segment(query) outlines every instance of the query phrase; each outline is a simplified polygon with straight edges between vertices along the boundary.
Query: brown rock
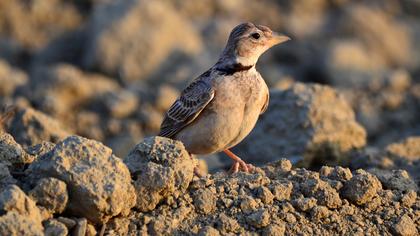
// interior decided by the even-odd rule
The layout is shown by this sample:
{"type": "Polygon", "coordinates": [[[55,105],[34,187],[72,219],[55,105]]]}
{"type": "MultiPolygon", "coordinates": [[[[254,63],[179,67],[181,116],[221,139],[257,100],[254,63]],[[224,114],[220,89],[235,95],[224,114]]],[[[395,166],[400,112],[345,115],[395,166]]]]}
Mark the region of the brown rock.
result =
{"type": "Polygon", "coordinates": [[[88,222],[87,222],[86,218],[80,218],[82,219],[77,219],[77,223],[74,229],[73,230],[73,234],[77,236],[82,236],[86,235],[88,222]]]}
{"type": "Polygon", "coordinates": [[[216,197],[214,193],[208,189],[200,189],[195,193],[193,197],[194,201],[194,205],[198,211],[199,212],[204,214],[208,214],[215,210],[216,204],[216,197]]]}
{"type": "Polygon", "coordinates": [[[201,42],[200,37],[193,27],[168,4],[163,2],[137,0],[126,2],[126,1],[115,3],[104,3],[94,8],[93,15],[91,19],[89,32],[92,32],[89,38],[85,58],[85,64],[91,68],[99,68],[100,70],[109,74],[121,77],[124,81],[131,81],[144,79],[151,75],[175,50],[180,50],[186,54],[194,54],[201,50],[201,42]],[[142,29],[146,34],[131,29],[142,29]]]}
{"type": "Polygon", "coordinates": [[[69,64],[58,64],[53,66],[48,66],[38,67],[34,70],[33,77],[31,81],[31,85],[26,95],[38,105],[42,111],[52,114],[54,117],[58,117],[62,120],[71,120],[74,111],[78,111],[81,107],[103,96],[108,93],[117,93],[121,90],[117,82],[109,78],[99,74],[85,72],[74,66],[69,64]]]}
{"type": "Polygon", "coordinates": [[[379,193],[377,192],[383,188],[379,180],[373,175],[359,169],[356,175],[355,175],[348,181],[344,184],[343,193],[342,191],[343,196],[358,205],[362,205],[372,200],[379,193]]]}
{"type": "Polygon", "coordinates": [[[247,196],[241,201],[240,206],[241,210],[245,213],[249,213],[254,211],[258,206],[258,205],[254,198],[250,197],[251,196],[247,196]]]}
{"type": "Polygon", "coordinates": [[[66,236],[68,235],[68,231],[67,226],[57,220],[52,219],[50,220],[49,220],[44,223],[45,229],[44,234],[45,232],[45,236],[66,236]]]}
{"type": "Polygon", "coordinates": [[[324,206],[314,206],[316,207],[312,208],[311,213],[310,212],[312,218],[316,220],[320,220],[324,218],[329,216],[330,212],[328,208],[324,206]]]}
{"type": "Polygon", "coordinates": [[[37,204],[42,206],[53,214],[56,213],[62,213],[65,209],[67,205],[68,199],[68,195],[66,183],[62,181],[55,178],[42,178],[37,184],[34,189],[29,192],[29,196],[33,198],[37,204]]]}
{"type": "Polygon", "coordinates": [[[293,201],[293,205],[298,209],[301,211],[305,212],[309,211],[316,206],[317,201],[316,199],[311,197],[312,198],[302,198],[296,199],[293,201]]]}
{"type": "Polygon", "coordinates": [[[198,235],[201,236],[219,236],[220,234],[218,230],[210,226],[206,226],[201,229],[200,230],[198,235]]]}
{"type": "Polygon", "coordinates": [[[31,164],[27,171],[29,181],[33,182],[38,179],[45,177],[54,177],[66,183],[69,196],[69,201],[66,209],[76,216],[83,216],[96,224],[100,224],[105,222],[112,217],[121,214],[127,214],[130,209],[134,206],[136,199],[134,188],[131,183],[131,177],[127,168],[121,160],[112,154],[112,150],[100,143],[95,141],[76,136],[71,136],[56,145],[54,149],[41,157],[31,164]]]}
{"type": "Polygon", "coordinates": [[[142,211],[148,211],[154,209],[160,201],[170,196],[174,196],[175,198],[185,192],[193,176],[194,162],[186,150],[181,142],[161,137],[151,137],[138,144],[128,155],[124,160],[135,180],[134,185],[136,190],[137,198],[136,207],[142,211]]]}
{"type": "Polygon", "coordinates": [[[307,179],[301,186],[302,190],[305,196],[310,197],[312,197],[316,199],[319,205],[327,206],[329,208],[338,208],[342,203],[342,202],[338,193],[335,189],[330,186],[327,182],[317,179],[307,179]]]}
{"type": "Polygon", "coordinates": [[[157,96],[156,100],[155,105],[159,110],[164,111],[168,110],[173,103],[178,97],[180,93],[178,90],[170,86],[164,85],[158,88],[157,96]]]}
{"type": "Polygon", "coordinates": [[[420,137],[409,137],[401,142],[388,145],[386,148],[387,152],[391,155],[398,157],[403,158],[409,161],[413,161],[420,160],[420,137]]]}
{"type": "Polygon", "coordinates": [[[238,224],[237,220],[230,217],[223,213],[219,215],[219,217],[216,224],[218,229],[222,232],[236,232],[240,229],[240,225],[238,224]]]}
{"type": "Polygon", "coordinates": [[[0,218],[0,235],[44,235],[43,233],[42,218],[40,210],[36,207],[35,203],[27,196],[25,194],[20,188],[15,185],[8,185],[0,194],[0,211],[4,213],[0,218]]]}
{"type": "Polygon", "coordinates": [[[417,193],[415,191],[411,190],[409,191],[405,194],[403,196],[401,200],[402,205],[407,207],[411,207],[415,202],[417,197],[417,193]]]}
{"type": "Polygon", "coordinates": [[[274,197],[274,196],[268,188],[264,186],[261,186],[261,187],[257,189],[257,197],[261,199],[261,201],[265,204],[272,204],[274,197]]]}
{"type": "Polygon", "coordinates": [[[39,49],[45,46],[49,41],[54,39],[64,32],[75,29],[77,27],[81,24],[82,17],[74,4],[66,1],[48,0],[24,3],[19,1],[2,1],[0,4],[0,21],[3,25],[0,29],[0,34],[7,35],[25,47],[31,50],[39,49]],[[60,8],[60,12],[56,10],[60,8]]]}
{"type": "Polygon", "coordinates": [[[10,134],[4,132],[0,132],[0,162],[8,166],[13,167],[20,167],[26,164],[32,163],[35,157],[25,152],[23,148],[18,144],[10,134]]]}
{"type": "Polygon", "coordinates": [[[0,194],[0,210],[5,212],[9,212],[13,211],[23,216],[30,218],[36,222],[41,223],[42,219],[40,210],[39,210],[34,201],[29,198],[18,186],[14,185],[8,185],[0,194]]]}
{"type": "Polygon", "coordinates": [[[17,87],[26,84],[28,80],[27,76],[24,72],[17,69],[13,68],[7,64],[8,63],[0,59],[0,96],[3,97],[7,97],[13,95],[13,93],[17,87]]]}
{"type": "Polygon", "coordinates": [[[251,214],[246,217],[246,221],[251,225],[257,228],[261,228],[266,226],[269,225],[270,221],[270,215],[267,210],[263,209],[261,209],[251,214]]]}
{"type": "Polygon", "coordinates": [[[24,108],[19,110],[15,116],[12,121],[11,127],[9,131],[15,138],[18,143],[27,145],[29,146],[41,143],[45,141],[56,143],[69,135],[69,132],[65,129],[62,126],[58,121],[42,113],[31,108],[24,108]]]}
{"type": "Polygon", "coordinates": [[[291,182],[281,183],[283,182],[273,182],[272,187],[272,191],[275,198],[275,199],[279,201],[288,200],[290,199],[290,195],[292,191],[293,187],[293,186],[291,182]]]}
{"type": "Polygon", "coordinates": [[[0,191],[1,191],[6,187],[9,185],[16,184],[17,182],[17,180],[13,178],[13,177],[10,173],[8,168],[5,164],[1,163],[0,164],[0,191]]]}
{"type": "Polygon", "coordinates": [[[0,235],[23,235],[44,236],[44,228],[40,222],[29,217],[25,216],[13,211],[11,211],[0,217],[0,235]]]}
{"type": "Polygon", "coordinates": [[[86,231],[85,236],[96,236],[97,234],[97,232],[94,226],[93,225],[88,223],[86,227],[86,231]]]}
{"type": "Polygon", "coordinates": [[[336,163],[341,156],[340,153],[344,153],[354,148],[359,148],[364,146],[366,142],[366,131],[356,122],[353,110],[343,97],[330,87],[313,84],[308,84],[296,83],[289,89],[282,91],[272,91],[270,95],[270,104],[267,111],[260,119],[253,131],[239,146],[239,152],[242,152],[242,157],[255,157],[255,160],[247,160],[253,163],[260,164],[271,161],[275,158],[284,157],[288,158],[299,157],[304,157],[304,163],[308,166],[312,163],[336,163]],[[330,161],[326,157],[332,158],[330,161]]]}
{"type": "Polygon", "coordinates": [[[272,224],[264,228],[262,235],[265,236],[283,236],[285,234],[285,230],[286,230],[285,224],[272,224]]]}
{"type": "Polygon", "coordinates": [[[407,191],[412,190],[417,191],[418,187],[416,183],[411,177],[406,170],[390,170],[370,169],[372,170],[368,170],[375,175],[381,182],[384,188],[394,190],[407,191]]]}
{"type": "Polygon", "coordinates": [[[396,223],[392,226],[393,229],[395,234],[401,236],[411,236],[418,235],[418,230],[417,232],[416,226],[412,219],[408,216],[406,215],[404,215],[398,219],[396,223]]]}
{"type": "Polygon", "coordinates": [[[333,167],[323,166],[319,171],[321,176],[324,176],[330,179],[340,181],[346,181],[350,180],[353,176],[350,170],[350,169],[339,166],[333,167]]]}
{"type": "Polygon", "coordinates": [[[128,116],[133,113],[138,109],[139,101],[138,97],[133,93],[127,90],[123,90],[118,92],[110,92],[100,96],[99,101],[103,101],[105,108],[110,115],[110,116],[121,119],[128,116]]]}
{"type": "Polygon", "coordinates": [[[116,217],[112,219],[107,223],[106,228],[105,235],[126,235],[128,234],[129,226],[130,221],[126,218],[120,217],[116,217]]]}

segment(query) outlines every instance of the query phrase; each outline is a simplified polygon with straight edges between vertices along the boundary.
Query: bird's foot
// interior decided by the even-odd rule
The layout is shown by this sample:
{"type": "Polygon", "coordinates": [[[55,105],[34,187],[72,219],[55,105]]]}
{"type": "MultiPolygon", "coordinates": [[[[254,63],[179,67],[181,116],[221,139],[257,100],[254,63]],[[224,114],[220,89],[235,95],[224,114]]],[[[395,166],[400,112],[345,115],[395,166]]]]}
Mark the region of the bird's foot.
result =
{"type": "Polygon", "coordinates": [[[229,173],[234,174],[234,173],[238,173],[239,171],[250,172],[254,169],[254,166],[251,164],[246,164],[246,163],[242,161],[243,162],[235,162],[231,167],[229,171],[229,173]]]}
{"type": "Polygon", "coordinates": [[[254,169],[254,166],[250,164],[245,163],[243,160],[236,155],[231,152],[231,151],[227,149],[223,151],[234,161],[234,163],[230,169],[229,172],[233,174],[239,172],[239,171],[250,172],[254,169]]]}
{"type": "Polygon", "coordinates": [[[200,178],[205,177],[206,175],[205,171],[203,171],[199,166],[195,166],[197,167],[194,167],[194,175],[200,178]]]}

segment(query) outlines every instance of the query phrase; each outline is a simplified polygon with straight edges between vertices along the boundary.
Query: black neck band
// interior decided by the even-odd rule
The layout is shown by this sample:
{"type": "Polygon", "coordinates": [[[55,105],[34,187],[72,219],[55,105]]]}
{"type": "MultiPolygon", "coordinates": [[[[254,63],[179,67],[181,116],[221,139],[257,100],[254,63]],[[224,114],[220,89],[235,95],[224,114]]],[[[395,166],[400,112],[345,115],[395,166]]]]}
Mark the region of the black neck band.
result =
{"type": "Polygon", "coordinates": [[[216,68],[217,70],[222,72],[226,75],[231,75],[237,72],[245,71],[250,69],[254,66],[253,65],[245,66],[239,63],[235,63],[235,64],[228,65],[224,67],[218,67],[216,68]]]}

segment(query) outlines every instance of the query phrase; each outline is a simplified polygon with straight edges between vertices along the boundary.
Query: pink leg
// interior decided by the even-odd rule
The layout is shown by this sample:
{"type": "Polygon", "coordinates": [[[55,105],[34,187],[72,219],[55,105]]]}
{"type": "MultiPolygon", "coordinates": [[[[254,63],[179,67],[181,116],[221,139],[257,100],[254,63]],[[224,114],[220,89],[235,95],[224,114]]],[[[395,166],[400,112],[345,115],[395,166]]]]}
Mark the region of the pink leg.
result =
{"type": "Polygon", "coordinates": [[[237,173],[239,170],[240,169],[244,171],[245,172],[250,172],[253,168],[254,167],[250,164],[247,164],[239,157],[233,153],[228,149],[224,150],[224,151],[234,162],[230,170],[231,173],[237,173]]]}

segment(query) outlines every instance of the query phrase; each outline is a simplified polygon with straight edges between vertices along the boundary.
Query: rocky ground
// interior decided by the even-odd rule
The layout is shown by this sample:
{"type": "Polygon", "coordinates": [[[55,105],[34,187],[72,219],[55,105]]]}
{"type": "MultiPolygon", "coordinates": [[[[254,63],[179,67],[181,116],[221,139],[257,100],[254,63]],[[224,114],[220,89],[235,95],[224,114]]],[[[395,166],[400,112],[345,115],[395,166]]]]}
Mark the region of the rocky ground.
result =
{"type": "Polygon", "coordinates": [[[188,234],[211,235],[338,235],[418,235],[420,228],[420,108],[420,45],[420,4],[413,0],[362,1],[330,0],[303,1],[256,1],[132,0],[126,1],[0,0],[0,118],[0,235],[184,235],[188,234]],[[253,173],[226,174],[226,170],[231,163],[225,156],[211,156],[202,160],[189,156],[181,143],[155,136],[165,112],[188,81],[201,73],[215,62],[232,27],[243,21],[253,21],[289,35],[293,40],[266,53],[257,66],[270,88],[270,105],[253,131],[234,151],[249,162],[258,166],[253,173]],[[193,174],[196,167],[204,176],[198,177],[193,174]]]}

